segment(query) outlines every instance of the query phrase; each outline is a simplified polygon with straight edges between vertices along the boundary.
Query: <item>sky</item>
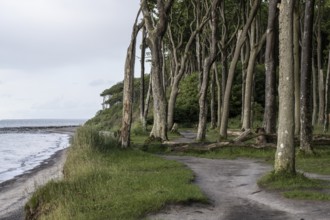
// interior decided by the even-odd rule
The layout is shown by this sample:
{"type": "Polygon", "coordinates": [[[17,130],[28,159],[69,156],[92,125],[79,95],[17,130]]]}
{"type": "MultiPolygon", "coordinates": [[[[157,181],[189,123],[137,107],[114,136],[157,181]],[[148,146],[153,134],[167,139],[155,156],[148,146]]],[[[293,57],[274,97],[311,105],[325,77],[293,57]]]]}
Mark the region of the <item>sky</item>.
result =
{"type": "Polygon", "coordinates": [[[0,0],[0,119],[41,119],[45,118],[64,119],[87,119],[93,117],[97,111],[101,109],[102,99],[99,94],[105,89],[123,80],[126,51],[129,44],[132,28],[139,6],[139,0],[0,0]]]}

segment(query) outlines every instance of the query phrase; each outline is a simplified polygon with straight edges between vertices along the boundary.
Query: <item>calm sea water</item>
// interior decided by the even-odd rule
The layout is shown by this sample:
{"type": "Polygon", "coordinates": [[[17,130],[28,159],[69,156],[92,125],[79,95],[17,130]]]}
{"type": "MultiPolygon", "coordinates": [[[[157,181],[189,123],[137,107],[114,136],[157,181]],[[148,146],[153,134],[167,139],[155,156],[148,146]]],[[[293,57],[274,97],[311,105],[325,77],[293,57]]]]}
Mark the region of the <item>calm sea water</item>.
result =
{"type": "MultiPolygon", "coordinates": [[[[40,129],[37,133],[35,130],[20,132],[19,129],[14,132],[8,132],[0,133],[0,183],[13,178],[18,175],[22,174],[34,168],[39,165],[59,150],[66,149],[69,145],[69,135],[67,134],[54,133],[40,132],[40,129]]],[[[86,120],[56,120],[53,119],[49,120],[0,120],[0,128],[27,127],[35,127],[62,126],[79,125],[83,124],[86,120]]]]}

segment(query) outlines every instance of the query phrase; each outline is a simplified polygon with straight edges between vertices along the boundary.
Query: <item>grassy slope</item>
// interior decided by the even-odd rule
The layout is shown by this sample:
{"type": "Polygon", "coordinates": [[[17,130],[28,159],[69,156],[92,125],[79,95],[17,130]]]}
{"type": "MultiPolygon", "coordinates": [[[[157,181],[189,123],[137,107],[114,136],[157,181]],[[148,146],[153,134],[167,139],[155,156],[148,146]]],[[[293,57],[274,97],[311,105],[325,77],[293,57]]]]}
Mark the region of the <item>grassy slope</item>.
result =
{"type": "MultiPolygon", "coordinates": [[[[26,206],[29,218],[32,219],[37,216],[41,219],[89,219],[137,219],[142,217],[149,213],[154,212],[160,209],[165,205],[169,203],[181,203],[193,201],[197,201],[206,202],[207,200],[196,185],[192,185],[193,174],[182,165],[173,161],[169,161],[153,155],[136,150],[120,150],[113,148],[108,150],[105,146],[97,150],[95,144],[101,144],[100,141],[94,138],[88,145],[84,144],[87,140],[76,141],[77,143],[70,150],[65,167],[65,180],[58,182],[51,182],[36,192],[26,206]]],[[[85,135],[89,133],[84,131],[85,135]]]]}

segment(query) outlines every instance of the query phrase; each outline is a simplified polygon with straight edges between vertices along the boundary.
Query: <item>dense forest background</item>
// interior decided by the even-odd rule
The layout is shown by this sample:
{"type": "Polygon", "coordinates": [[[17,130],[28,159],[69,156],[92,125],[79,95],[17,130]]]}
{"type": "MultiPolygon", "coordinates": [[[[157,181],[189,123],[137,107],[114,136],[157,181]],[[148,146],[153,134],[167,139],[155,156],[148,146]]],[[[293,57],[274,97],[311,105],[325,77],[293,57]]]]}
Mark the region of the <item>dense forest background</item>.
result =
{"type": "Polygon", "coordinates": [[[152,0],[141,0],[141,8],[137,14],[127,52],[124,81],[102,92],[104,99],[103,109],[90,122],[98,122],[102,129],[120,129],[122,147],[130,146],[131,125],[145,132],[149,131],[151,137],[167,140],[167,133],[175,123],[197,128],[197,141],[205,141],[206,129],[219,129],[219,141],[227,138],[228,124],[234,120],[243,132],[261,126],[267,134],[277,133],[278,150],[276,160],[281,162],[275,163],[279,170],[293,170],[292,162],[285,162],[294,160],[294,137],[300,138],[300,150],[309,153],[313,152],[311,143],[313,130],[317,128],[328,129],[330,67],[329,63],[330,35],[330,22],[327,16],[330,12],[330,0],[285,1],[273,0],[268,1],[254,0],[247,1],[239,0],[152,0]],[[151,67],[150,73],[145,72],[145,63],[150,63],[151,67]],[[140,63],[140,70],[135,70],[136,63],[140,63]],[[141,42],[136,41],[141,38],[141,42]]]}

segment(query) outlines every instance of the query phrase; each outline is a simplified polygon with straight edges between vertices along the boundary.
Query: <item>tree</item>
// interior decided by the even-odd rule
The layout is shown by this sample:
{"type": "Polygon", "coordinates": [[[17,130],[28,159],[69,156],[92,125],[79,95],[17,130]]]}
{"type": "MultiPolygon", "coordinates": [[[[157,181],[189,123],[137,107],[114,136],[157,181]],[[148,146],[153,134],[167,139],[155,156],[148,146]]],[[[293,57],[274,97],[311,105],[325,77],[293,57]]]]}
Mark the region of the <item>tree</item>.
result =
{"type": "Polygon", "coordinates": [[[153,9],[150,9],[149,0],[141,0],[141,6],[148,35],[147,39],[147,43],[151,51],[152,58],[151,76],[152,86],[153,102],[154,118],[153,127],[150,136],[164,140],[167,140],[167,132],[166,109],[166,103],[165,92],[163,88],[162,71],[162,41],[164,36],[166,32],[168,21],[168,15],[173,4],[174,0],[157,0],[156,5],[157,19],[153,17],[152,13],[153,9]]]}
{"type": "Polygon", "coordinates": [[[254,72],[255,64],[257,56],[266,40],[266,33],[262,36],[258,43],[256,43],[257,37],[256,28],[257,30],[257,23],[255,19],[251,26],[250,43],[250,52],[247,69],[245,82],[245,86],[244,99],[243,122],[242,128],[245,130],[250,129],[251,129],[251,115],[252,107],[251,101],[252,103],[253,90],[252,92],[253,84],[254,72]]]}
{"type": "Polygon", "coordinates": [[[146,42],[146,29],[144,25],[142,33],[141,52],[141,69],[140,88],[140,118],[142,125],[143,128],[146,132],[146,115],[144,114],[145,110],[145,104],[144,100],[145,94],[144,89],[145,91],[145,82],[144,78],[145,70],[145,60],[146,42]]]}
{"type": "Polygon", "coordinates": [[[300,41],[300,11],[300,5],[299,1],[295,1],[294,10],[294,24],[293,22],[294,29],[293,34],[294,38],[293,43],[294,41],[294,78],[295,84],[294,88],[295,92],[295,135],[299,135],[300,133],[300,41]]]}
{"type": "Polygon", "coordinates": [[[266,70],[265,77],[266,75],[265,84],[265,108],[264,113],[263,126],[265,129],[266,133],[275,133],[276,129],[276,74],[275,45],[276,29],[277,7],[279,0],[270,0],[268,8],[268,17],[267,32],[266,30],[267,36],[266,42],[265,61],[265,66],[266,70]]]}
{"type": "Polygon", "coordinates": [[[275,172],[278,173],[284,172],[289,173],[295,173],[295,161],[294,138],[294,73],[292,56],[293,58],[293,12],[294,0],[282,0],[279,8],[280,12],[279,17],[279,47],[280,51],[279,74],[279,120],[278,129],[277,148],[275,156],[275,172]]]}
{"type": "Polygon", "coordinates": [[[203,78],[200,90],[199,99],[199,120],[197,134],[196,140],[201,141],[205,139],[206,132],[207,110],[207,93],[209,81],[209,76],[211,68],[216,58],[217,52],[217,45],[218,41],[217,37],[218,25],[218,7],[220,0],[213,0],[212,2],[211,19],[210,26],[211,30],[210,49],[209,56],[204,59],[203,66],[203,78]]]}
{"type": "Polygon", "coordinates": [[[303,34],[302,43],[302,49],[301,72],[301,84],[300,107],[300,113],[301,111],[300,120],[300,150],[308,154],[312,153],[312,91],[311,83],[312,77],[312,53],[313,45],[312,47],[313,35],[313,26],[314,12],[314,8],[315,0],[307,0],[305,4],[304,30],[303,34]]]}
{"type": "MultiPolygon", "coordinates": [[[[206,13],[202,20],[197,22],[195,17],[190,24],[190,34],[188,40],[184,45],[183,40],[183,34],[188,31],[181,27],[178,27],[177,34],[179,39],[176,44],[172,31],[173,25],[168,29],[168,33],[171,46],[171,52],[173,59],[174,66],[173,77],[170,95],[168,103],[168,113],[167,117],[168,129],[172,128],[174,121],[174,110],[175,104],[179,90],[179,84],[184,74],[186,69],[189,52],[194,41],[197,35],[202,29],[209,19],[208,16],[209,13],[206,13]],[[184,50],[180,54],[179,50],[184,50]],[[195,28],[192,27],[195,25],[195,28]]],[[[176,19],[182,19],[181,18],[176,19]]]]}
{"type": "Polygon", "coordinates": [[[135,62],[136,42],[137,35],[139,31],[143,25],[143,21],[137,26],[137,21],[140,14],[140,9],[139,11],[134,24],[130,44],[127,50],[126,60],[125,65],[124,88],[123,93],[123,112],[121,132],[121,144],[122,148],[127,148],[130,144],[130,134],[132,119],[133,92],[134,69],[135,62]]]}
{"type": "Polygon", "coordinates": [[[246,23],[243,28],[242,32],[239,34],[236,45],[233,57],[230,65],[226,86],[223,103],[223,110],[221,119],[220,136],[225,137],[226,139],[227,135],[228,120],[229,114],[229,103],[232,86],[233,83],[236,66],[239,58],[241,49],[245,41],[248,34],[248,31],[253,20],[261,3],[261,0],[254,0],[254,4],[253,5],[246,23]]]}

